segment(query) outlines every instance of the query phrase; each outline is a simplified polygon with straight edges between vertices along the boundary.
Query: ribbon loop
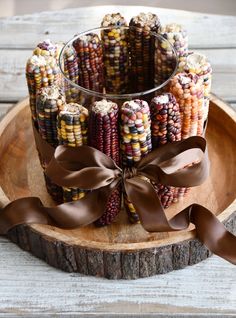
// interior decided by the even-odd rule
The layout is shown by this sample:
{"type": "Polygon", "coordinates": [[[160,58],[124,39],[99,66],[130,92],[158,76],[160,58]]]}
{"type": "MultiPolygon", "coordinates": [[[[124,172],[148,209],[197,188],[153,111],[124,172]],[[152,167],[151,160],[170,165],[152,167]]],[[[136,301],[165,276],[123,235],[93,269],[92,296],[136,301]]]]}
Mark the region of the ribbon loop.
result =
{"type": "Polygon", "coordinates": [[[45,171],[48,177],[56,184],[60,186],[71,187],[76,187],[85,190],[93,190],[108,186],[114,181],[121,178],[122,172],[120,168],[111,159],[101,152],[93,148],[86,146],[82,146],[77,148],[73,148],[62,146],[58,146],[55,151],[54,155],[51,160],[45,171]]]}

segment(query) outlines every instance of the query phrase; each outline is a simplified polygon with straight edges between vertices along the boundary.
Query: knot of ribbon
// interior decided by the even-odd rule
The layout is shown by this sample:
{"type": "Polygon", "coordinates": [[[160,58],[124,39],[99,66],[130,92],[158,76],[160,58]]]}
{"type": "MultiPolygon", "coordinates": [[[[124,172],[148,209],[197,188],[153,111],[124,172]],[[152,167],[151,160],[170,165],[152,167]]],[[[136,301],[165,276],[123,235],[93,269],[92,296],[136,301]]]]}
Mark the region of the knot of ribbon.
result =
{"type": "Polygon", "coordinates": [[[138,171],[136,167],[125,167],[123,173],[123,179],[129,179],[138,175],[138,171]]]}
{"type": "Polygon", "coordinates": [[[76,148],[58,146],[55,150],[42,139],[34,130],[37,147],[41,157],[47,162],[46,175],[57,185],[67,187],[75,187],[85,190],[89,190],[81,200],[66,203],[53,207],[45,207],[39,198],[33,197],[15,200],[6,206],[0,213],[0,234],[5,234],[15,225],[25,223],[33,223],[50,224],[65,228],[73,228],[89,224],[101,217],[105,210],[109,197],[114,189],[122,182],[124,191],[134,206],[140,218],[141,223],[145,230],[150,232],[177,231],[187,229],[190,223],[195,224],[197,237],[204,244],[214,253],[236,264],[236,237],[227,231],[215,216],[207,209],[197,204],[193,204],[176,214],[172,219],[168,220],[164,210],[151,182],[177,187],[192,187],[200,185],[209,176],[209,163],[205,138],[199,137],[191,137],[185,140],[167,144],[151,152],[132,168],[127,167],[123,170],[109,157],[94,148],[87,146],[83,146],[76,148]]]}

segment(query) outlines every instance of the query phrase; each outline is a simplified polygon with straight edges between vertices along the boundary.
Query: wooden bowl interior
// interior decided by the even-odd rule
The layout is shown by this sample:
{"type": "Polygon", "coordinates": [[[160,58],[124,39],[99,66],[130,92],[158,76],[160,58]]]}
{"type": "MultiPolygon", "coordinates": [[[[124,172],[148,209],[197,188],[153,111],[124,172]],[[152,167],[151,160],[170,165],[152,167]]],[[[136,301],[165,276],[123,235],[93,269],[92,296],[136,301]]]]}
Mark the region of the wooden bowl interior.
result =
{"type": "MultiPolygon", "coordinates": [[[[46,191],[42,172],[35,147],[31,125],[29,108],[25,100],[21,105],[5,118],[1,124],[0,149],[1,153],[0,164],[1,185],[6,195],[12,200],[26,196],[39,196],[44,203],[48,205],[54,204],[46,191]]],[[[198,187],[192,189],[182,202],[176,204],[165,210],[169,218],[185,207],[195,202],[203,205],[219,216],[235,199],[236,193],[236,139],[234,134],[236,129],[236,123],[229,115],[212,101],[210,109],[209,120],[206,137],[208,142],[209,156],[211,164],[211,171],[210,176],[204,184],[198,187]]],[[[73,230],[64,230],[54,227],[38,225],[33,225],[34,228],[54,238],[60,237],[61,240],[75,244],[79,244],[93,246],[108,246],[112,249],[122,248],[131,249],[139,244],[139,249],[148,244],[157,246],[166,243],[185,239],[194,235],[193,226],[186,231],[169,233],[149,233],[144,230],[140,224],[133,225],[129,224],[125,212],[121,211],[115,223],[110,226],[101,228],[97,228],[93,225],[73,230]]]]}

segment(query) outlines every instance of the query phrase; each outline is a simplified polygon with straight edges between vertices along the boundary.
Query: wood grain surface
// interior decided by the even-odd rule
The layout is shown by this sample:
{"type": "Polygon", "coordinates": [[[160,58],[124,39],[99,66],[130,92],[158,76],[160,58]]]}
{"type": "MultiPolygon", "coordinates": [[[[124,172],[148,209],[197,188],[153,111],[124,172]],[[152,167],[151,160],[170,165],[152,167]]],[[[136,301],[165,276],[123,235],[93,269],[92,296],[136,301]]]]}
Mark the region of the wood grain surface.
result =
{"type": "Polygon", "coordinates": [[[71,38],[77,33],[86,30],[100,26],[101,18],[105,13],[115,12],[119,12],[125,16],[128,21],[133,16],[143,11],[150,11],[158,14],[163,24],[175,22],[185,25],[190,35],[189,43],[192,48],[227,48],[232,47],[236,48],[236,20],[234,16],[227,16],[190,12],[178,10],[173,10],[151,7],[129,6],[104,6],[77,8],[51,12],[45,12],[22,16],[16,16],[8,18],[0,19],[0,37],[1,39],[0,48],[33,48],[42,38],[49,37],[53,40],[60,41],[66,41],[71,38]]]}
{"type": "Polygon", "coordinates": [[[105,279],[87,276],[75,273],[64,273],[49,266],[25,252],[4,238],[0,238],[0,248],[1,252],[0,265],[0,317],[14,317],[18,316],[27,317],[128,317],[161,317],[165,318],[172,317],[213,317],[236,317],[236,288],[235,283],[236,275],[234,266],[215,256],[191,267],[158,276],[128,281],[123,280],[111,281],[105,279]]]}

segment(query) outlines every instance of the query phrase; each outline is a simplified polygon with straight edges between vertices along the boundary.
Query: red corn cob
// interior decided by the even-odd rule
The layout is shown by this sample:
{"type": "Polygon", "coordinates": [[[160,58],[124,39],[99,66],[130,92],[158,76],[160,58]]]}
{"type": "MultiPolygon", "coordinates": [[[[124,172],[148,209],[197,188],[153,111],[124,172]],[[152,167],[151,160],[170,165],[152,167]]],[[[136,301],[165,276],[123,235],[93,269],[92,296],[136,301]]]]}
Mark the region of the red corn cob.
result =
{"type": "Polygon", "coordinates": [[[102,44],[97,34],[89,33],[89,34],[82,36],[74,41],[73,45],[77,53],[78,58],[79,78],[79,84],[85,88],[93,90],[99,92],[103,92],[103,59],[102,44]]]}
{"type": "MultiPolygon", "coordinates": [[[[89,145],[99,150],[105,154],[110,157],[115,161],[118,166],[120,162],[119,157],[119,149],[118,122],[118,105],[110,101],[105,100],[101,100],[94,103],[91,110],[89,120],[89,145]]],[[[107,225],[113,222],[116,217],[120,211],[121,199],[121,190],[119,186],[118,188],[113,191],[108,201],[107,205],[106,210],[100,219],[97,220],[95,224],[99,226],[107,225]]]]}

